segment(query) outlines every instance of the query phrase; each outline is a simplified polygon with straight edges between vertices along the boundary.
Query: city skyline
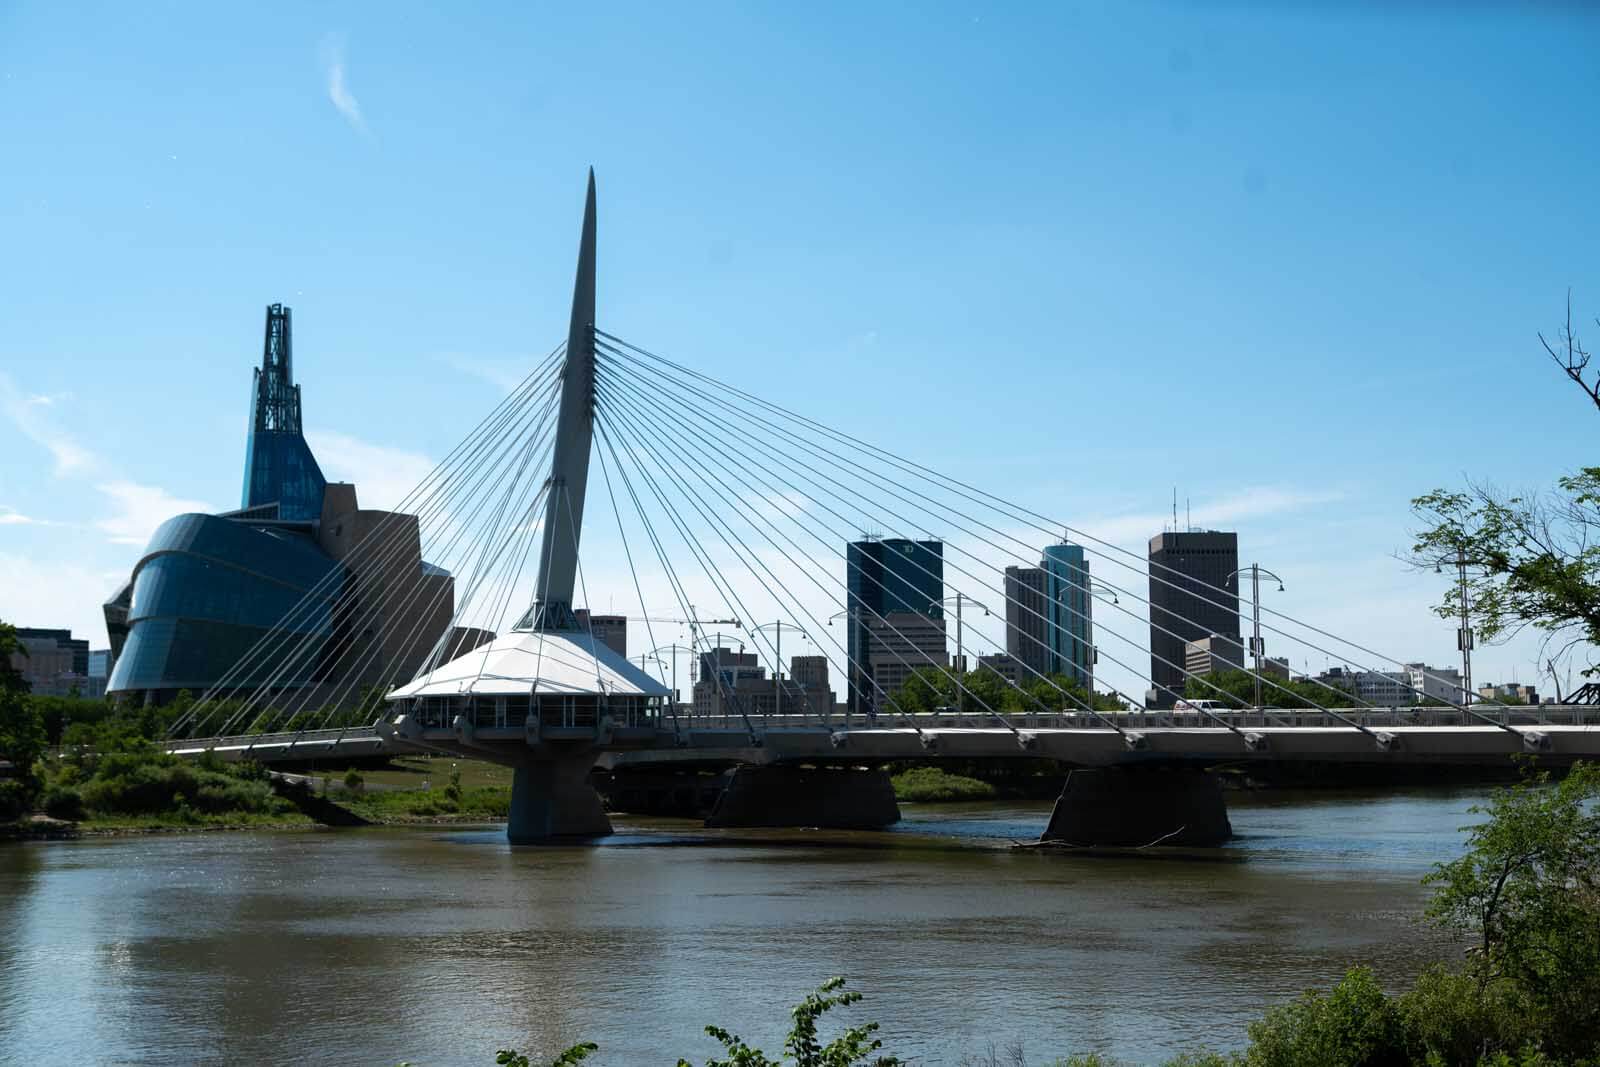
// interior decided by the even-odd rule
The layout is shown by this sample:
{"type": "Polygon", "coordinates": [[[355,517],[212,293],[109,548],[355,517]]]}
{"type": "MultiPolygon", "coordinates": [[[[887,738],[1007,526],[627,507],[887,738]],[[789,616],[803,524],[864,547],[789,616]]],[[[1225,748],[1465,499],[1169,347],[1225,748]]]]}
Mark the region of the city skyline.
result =
{"type": "MultiPolygon", "coordinates": [[[[1035,94],[975,80],[947,117],[952,143],[872,139],[882,104],[838,111],[861,91],[850,83],[730,105],[748,122],[708,159],[670,151],[665,167],[627,136],[639,134],[636,86],[603,87],[572,116],[483,91],[512,68],[498,52],[442,92],[464,124],[460,158],[499,209],[465,203],[462,181],[423,162],[416,173],[449,191],[434,219],[409,210],[413,188],[394,177],[432,146],[423,133],[390,118],[417,99],[393,30],[357,11],[339,28],[293,13],[275,38],[201,60],[128,14],[106,17],[136,47],[102,61],[127,88],[103,115],[54,13],[8,11],[0,130],[32,165],[0,175],[7,220],[34,258],[8,265],[2,305],[18,328],[0,344],[0,445],[16,458],[0,491],[0,613],[27,625],[69,627],[99,648],[98,607],[157,523],[182,510],[222,511],[238,496],[238,366],[250,357],[260,305],[281,301],[300,311],[297,379],[310,383],[307,432],[333,479],[355,481],[374,506],[392,506],[561,331],[574,179],[592,158],[617,201],[601,242],[602,316],[676,356],[1134,549],[1163,526],[1172,485],[1193,499],[1195,524],[1240,530],[1242,562],[1258,559],[1289,579],[1272,604],[1408,660],[1451,662],[1454,626],[1425,612],[1449,581],[1401,567],[1409,497],[1468,474],[1518,488],[1551,483],[1550,453],[1581,449],[1590,417],[1536,348],[1572,285],[1577,313],[1597,304],[1580,257],[1541,238],[1554,213],[1581,237],[1596,226],[1582,188],[1593,157],[1585,138],[1534,176],[1513,165],[1525,141],[1585,129],[1580,75],[1564,72],[1562,23],[1487,12],[1441,30],[1419,13],[1395,19],[1397,55],[1376,57],[1371,86],[1351,66],[1361,14],[1287,13],[1241,27],[1226,14],[1175,12],[1130,31],[1081,13],[1040,28],[1032,46],[1002,10],[973,21],[948,9],[906,28],[928,48],[875,74],[865,51],[843,45],[834,62],[868,86],[896,78],[931,92],[901,103],[929,115],[956,102],[934,91],[933,67],[984,47],[1062,48],[1081,62],[1035,94]],[[171,95],[171,86],[220,79],[228,66],[259,74],[265,123],[317,171],[263,177],[251,147],[215,137],[218,101],[171,95]],[[838,138],[860,148],[853,177],[788,173],[789,151],[752,131],[785,116],[797,146],[838,138]],[[955,160],[1010,106],[1010,135],[1057,122],[1063,142],[1016,139],[1002,166],[983,177],[955,160]],[[1224,119],[1222,68],[1249,86],[1281,85],[1304,112],[1258,102],[1252,130],[1224,119]],[[1085,402],[1027,406],[1016,394],[1062,364],[1085,402]],[[1514,174],[1533,193],[1515,227],[1474,209],[1514,174]],[[1445,74],[1471,62],[1522,94],[1516,121],[1492,108],[1492,84],[1456,85],[1445,74]],[[539,158],[484,154],[496,130],[527,127],[549,135],[539,158]],[[1538,437],[1461,431],[1453,413],[1464,408],[1495,429],[1540,412],[1538,437]],[[1142,80],[1089,53],[1102,37],[1151,67],[1142,80]],[[1123,94],[1107,113],[1045,105],[1115,87],[1123,94]],[[1286,53],[1240,69],[1228,57],[1268,40],[1286,53]],[[130,148],[120,171],[92,165],[93,145],[130,148]],[[145,133],[134,147],[117,133],[124,108],[137,109],[145,133]],[[328,41],[339,34],[343,101],[334,93],[328,41]],[[44,96],[67,102],[68,138],[42,105],[44,96]],[[1497,271],[1478,270],[1461,250],[1491,247],[1497,271]],[[1002,319],[1005,348],[985,353],[985,325],[1002,319]],[[422,395],[444,415],[396,419],[422,395]],[[471,264],[471,286],[445,278],[441,263],[471,264]],[[936,417],[953,381],[961,385],[956,417],[936,417]],[[1209,450],[1204,468],[1180,462],[1199,439],[1209,450]],[[1067,146],[1073,135],[1100,149],[1093,163],[1067,146]],[[1242,402],[1238,382],[1272,383],[1242,402]]],[[[801,44],[840,29],[797,16],[740,14],[726,32],[762,43],[777,71],[817,75],[801,44]]],[[[1531,641],[1476,653],[1482,681],[1535,680],[1531,641]]],[[[534,42],[542,31],[626,34],[570,14],[538,14],[507,28],[506,40],[534,42]]],[[[669,26],[641,8],[635,23],[693,50],[693,19],[669,26]]],[[[720,128],[686,109],[661,115],[660,128],[688,135],[720,128]]],[[[679,104],[714,97],[716,62],[679,88],[679,104]]],[[[197,31],[222,33],[239,15],[197,15],[197,31]]],[[[889,15],[866,13],[857,30],[880,29],[889,15]]]]}

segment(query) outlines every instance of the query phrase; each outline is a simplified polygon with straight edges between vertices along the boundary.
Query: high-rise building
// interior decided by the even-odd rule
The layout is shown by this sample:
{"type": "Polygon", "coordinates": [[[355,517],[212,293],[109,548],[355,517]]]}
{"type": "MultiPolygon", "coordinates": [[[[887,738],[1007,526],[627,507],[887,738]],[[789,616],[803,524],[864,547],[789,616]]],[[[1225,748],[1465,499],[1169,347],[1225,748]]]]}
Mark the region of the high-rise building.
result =
{"type": "Polygon", "coordinates": [[[578,629],[591,631],[596,639],[623,657],[627,658],[627,616],[608,614],[590,614],[587,608],[579,608],[574,611],[578,629]]]}
{"type": "Polygon", "coordinates": [[[1068,541],[1045,547],[1041,564],[1048,577],[1046,592],[1052,624],[1050,630],[1051,672],[1064,674],[1086,688],[1092,683],[1092,599],[1089,581],[1089,565],[1083,547],[1068,541]]]}
{"type": "Polygon", "coordinates": [[[289,308],[269,306],[262,363],[255,373],[241,510],[215,515],[183,513],[158,527],[127,582],[104,606],[113,662],[107,690],[120,698],[163,704],[185,688],[196,696],[215,688],[243,694],[266,689],[301,694],[308,705],[361,683],[405,681],[421,666],[447,628],[454,612],[451,574],[422,560],[419,522],[415,515],[360,509],[353,484],[326,482],[302,433],[300,388],[293,383],[289,308]],[[382,553],[359,550],[368,536],[383,538],[382,553]]]}
{"type": "Polygon", "coordinates": [[[1185,683],[1185,646],[1189,642],[1219,634],[1240,643],[1238,601],[1238,549],[1236,532],[1190,531],[1162,533],[1149,541],[1150,636],[1152,689],[1147,701],[1151,707],[1168,708],[1183,691],[1185,683]]]}
{"type": "Polygon", "coordinates": [[[1084,687],[1093,683],[1092,595],[1089,586],[1089,565],[1082,546],[1067,542],[1045,547],[1038,567],[1007,567],[1005,571],[1007,653],[1016,659],[1030,680],[1041,675],[1063,674],[1084,687]]]}
{"type": "MultiPolygon", "coordinates": [[[[877,702],[878,691],[892,692],[892,688],[870,675],[876,654],[889,675],[897,672],[895,656],[908,652],[915,653],[926,641],[926,635],[903,642],[886,633],[892,629],[881,624],[890,615],[920,615],[922,620],[902,620],[924,631],[935,620],[940,634],[937,662],[947,664],[943,643],[943,611],[938,602],[944,597],[943,568],[943,542],[936,540],[916,541],[898,538],[864,539],[848,544],[846,572],[849,674],[848,698],[851,709],[862,713],[877,702]],[[881,633],[876,647],[872,644],[874,632],[881,633]]],[[[932,665],[917,655],[920,666],[932,665]]]]}
{"type": "Polygon", "coordinates": [[[889,613],[881,617],[869,618],[863,628],[866,667],[870,680],[858,708],[863,711],[882,706],[917,670],[944,669],[951,665],[946,647],[945,619],[910,611],[889,613]]]}
{"type": "Polygon", "coordinates": [[[1041,567],[1008,566],[1005,570],[1006,622],[1006,650],[1030,680],[1053,672],[1049,631],[1051,608],[1047,601],[1048,576],[1041,567]]]}

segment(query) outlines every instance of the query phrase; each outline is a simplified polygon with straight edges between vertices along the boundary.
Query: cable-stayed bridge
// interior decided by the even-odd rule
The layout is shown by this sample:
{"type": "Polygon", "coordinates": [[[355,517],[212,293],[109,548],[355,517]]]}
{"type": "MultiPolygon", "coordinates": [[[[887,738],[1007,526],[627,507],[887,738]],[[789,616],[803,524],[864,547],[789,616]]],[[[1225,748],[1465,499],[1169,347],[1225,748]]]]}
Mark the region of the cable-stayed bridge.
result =
{"type": "MultiPolygon", "coordinates": [[[[568,335],[407,498],[351,551],[367,574],[382,574],[419,535],[428,558],[455,574],[454,587],[409,583],[315,589],[171,727],[171,751],[273,761],[432,750],[515,766],[510,835],[515,842],[603,834],[611,827],[588,777],[598,762],[614,769],[736,770],[712,819],[726,824],[873,825],[898,817],[881,765],[897,760],[1055,759],[1075,767],[1049,833],[1080,844],[1215,843],[1228,835],[1222,797],[1208,767],[1256,761],[1501,765],[1520,752],[1558,763],[1600,755],[1600,710],[1508,708],[1460,693],[1441,707],[1373,708],[1327,682],[1294,682],[1257,669],[1257,706],[1232,711],[1195,698],[1183,712],[1152,712],[1094,678],[1101,660],[1128,678],[1181,677],[1185,689],[1237,704],[1204,675],[1152,647],[1152,637],[1193,638],[1197,620],[1151,600],[1173,588],[1194,613],[1239,612],[1236,588],[1208,583],[706,375],[596,326],[596,203],[590,174],[568,335]],[[985,624],[961,610],[996,603],[984,616],[1033,633],[1069,628],[1087,652],[1057,671],[1012,656],[1003,670],[966,670],[967,632],[983,637],[985,624]],[[1089,558],[1046,606],[1012,588],[1005,569],[1038,561],[1040,544],[1066,536],[1089,558]],[[595,606],[621,597],[642,622],[651,649],[634,664],[593,632],[595,606]],[[402,635],[406,648],[361,639],[385,619],[435,617],[427,596],[455,596],[446,632],[402,635]],[[865,531],[886,531],[884,544],[938,546],[883,562],[846,548],[865,531]],[[715,616],[776,622],[748,630],[734,667],[726,639],[694,620],[715,616]],[[697,702],[680,702],[660,651],[698,663],[697,702]],[[688,646],[659,639],[654,620],[665,605],[689,624],[688,646]],[[809,683],[782,661],[784,630],[810,650],[809,683]],[[847,682],[848,702],[837,709],[816,666],[847,682]],[[944,604],[956,603],[955,656],[948,653],[944,604]],[[740,671],[766,672],[771,690],[740,683],[740,671]],[[596,522],[584,525],[589,498],[601,501],[596,522]]],[[[1400,662],[1302,619],[1258,605],[1275,642],[1369,669],[1400,662]]],[[[1440,692],[1423,677],[1416,694],[1440,692]]]]}

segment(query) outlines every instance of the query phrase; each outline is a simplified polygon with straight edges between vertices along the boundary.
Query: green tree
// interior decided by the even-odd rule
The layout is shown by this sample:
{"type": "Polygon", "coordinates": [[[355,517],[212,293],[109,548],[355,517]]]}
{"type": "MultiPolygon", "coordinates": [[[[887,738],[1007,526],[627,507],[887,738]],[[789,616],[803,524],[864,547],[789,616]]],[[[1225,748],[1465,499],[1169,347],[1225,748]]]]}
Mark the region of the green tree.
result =
{"type": "MultiPolygon", "coordinates": [[[[1347,706],[1350,702],[1348,695],[1326,688],[1321,684],[1302,679],[1290,679],[1263,673],[1262,700],[1266,706],[1285,708],[1301,708],[1347,706]]],[[[1186,682],[1183,696],[1194,699],[1207,699],[1220,701],[1231,707],[1242,708],[1252,706],[1254,701],[1254,672],[1246,670],[1213,671],[1200,677],[1190,676],[1186,682]]]]}
{"type": "Polygon", "coordinates": [[[14,626],[0,622],[0,756],[14,765],[11,779],[0,779],[0,819],[16,818],[30,809],[42,786],[34,768],[46,747],[46,733],[40,716],[29,696],[30,685],[10,661],[13,655],[27,656],[26,649],[17,637],[14,626]]]}
{"type": "Polygon", "coordinates": [[[1547,772],[1531,773],[1524,783],[1495,792],[1488,806],[1472,809],[1488,815],[1488,821],[1472,828],[1466,854],[1427,876],[1438,889],[1426,912],[1435,923],[1470,934],[1476,942],[1465,967],[1484,1012],[1501,1015],[1508,1001],[1541,1038],[1547,1051],[1570,1058],[1600,1055],[1600,809],[1600,766],[1577,764],[1559,784],[1551,785],[1547,772]]]}
{"type": "MultiPolygon", "coordinates": [[[[1558,480],[1555,492],[1508,493],[1489,484],[1471,483],[1463,490],[1436,489],[1411,501],[1413,513],[1421,525],[1408,559],[1419,568],[1447,568],[1465,562],[1476,636],[1486,642],[1502,641],[1530,628],[1544,635],[1539,660],[1556,686],[1559,700],[1563,665],[1580,656],[1582,674],[1592,676],[1600,667],[1594,658],[1600,645],[1600,467],[1586,466],[1558,480]]],[[[1569,297],[1566,323],[1553,340],[1539,337],[1550,358],[1600,409],[1600,378],[1587,371],[1592,358],[1572,327],[1569,297]]],[[[1441,617],[1454,620],[1459,611],[1458,593],[1452,586],[1435,609],[1441,617]]]]}

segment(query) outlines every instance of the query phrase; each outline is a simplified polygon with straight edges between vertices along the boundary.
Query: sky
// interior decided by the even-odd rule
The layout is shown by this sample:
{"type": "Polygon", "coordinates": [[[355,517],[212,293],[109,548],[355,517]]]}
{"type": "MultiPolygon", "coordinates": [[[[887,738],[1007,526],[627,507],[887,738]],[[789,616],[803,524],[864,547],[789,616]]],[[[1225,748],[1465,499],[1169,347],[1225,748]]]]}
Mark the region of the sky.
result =
{"type": "MultiPolygon", "coordinates": [[[[1542,487],[1588,459],[1597,416],[1538,347],[1572,303],[1584,323],[1598,312],[1599,17],[1559,6],[904,4],[518,4],[457,10],[394,4],[0,4],[0,618],[106,639],[99,605],[126,578],[153,526],[174,513],[238,506],[250,381],[267,303],[291,305],[307,432],[329,477],[356,481],[365,504],[395,503],[564,335],[585,172],[598,175],[600,326],[685,364],[1135,550],[1171,520],[1173,490],[1196,524],[1239,530],[1242,554],[1285,578],[1271,605],[1404,660],[1455,661],[1454,626],[1427,613],[1450,578],[1405,567],[1412,496],[1471,478],[1518,490],[1542,487]]],[[[1479,649],[1479,681],[1534,680],[1535,642],[1479,649]]],[[[588,574],[597,607],[626,581],[600,542],[588,574]]]]}

